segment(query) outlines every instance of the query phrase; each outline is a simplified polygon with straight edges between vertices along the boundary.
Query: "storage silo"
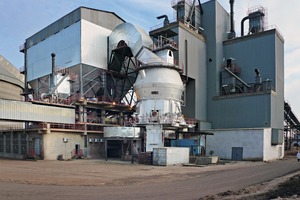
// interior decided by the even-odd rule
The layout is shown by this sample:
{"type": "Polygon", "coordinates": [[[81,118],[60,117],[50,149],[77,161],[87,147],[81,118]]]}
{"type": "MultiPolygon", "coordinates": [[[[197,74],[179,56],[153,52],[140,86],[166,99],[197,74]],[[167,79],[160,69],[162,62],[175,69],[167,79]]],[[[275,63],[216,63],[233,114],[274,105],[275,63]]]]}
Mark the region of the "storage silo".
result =
{"type": "Polygon", "coordinates": [[[4,99],[17,100],[21,100],[22,98],[21,93],[22,95],[24,83],[24,76],[8,61],[2,56],[0,54],[0,98],[4,99]]]}
{"type": "MultiPolygon", "coordinates": [[[[0,54],[0,99],[19,100],[23,99],[22,98],[21,94],[23,93],[24,77],[13,65],[2,56],[0,54]]],[[[16,122],[2,121],[0,119],[0,130],[7,129],[15,128],[19,128],[23,127],[23,123],[16,122]]]]}

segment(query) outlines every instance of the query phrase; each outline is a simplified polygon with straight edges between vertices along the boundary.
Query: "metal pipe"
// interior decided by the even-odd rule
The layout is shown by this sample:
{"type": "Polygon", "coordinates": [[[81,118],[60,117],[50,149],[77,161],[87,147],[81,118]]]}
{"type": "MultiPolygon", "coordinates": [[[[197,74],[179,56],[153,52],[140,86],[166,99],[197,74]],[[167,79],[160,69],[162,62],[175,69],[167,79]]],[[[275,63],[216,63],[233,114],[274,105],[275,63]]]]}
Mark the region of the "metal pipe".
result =
{"type": "Polygon", "coordinates": [[[55,66],[55,54],[53,53],[51,53],[52,61],[52,69],[50,77],[50,88],[49,92],[51,89],[54,85],[54,80],[55,66]]]}
{"type": "Polygon", "coordinates": [[[248,88],[252,87],[245,82],[239,77],[227,68],[226,67],[224,68],[225,70],[226,71],[232,76],[242,83],[242,84],[248,88]]]}
{"type": "Polygon", "coordinates": [[[167,26],[169,24],[169,20],[167,15],[160,15],[162,16],[158,16],[157,19],[161,19],[164,18],[164,26],[167,26]]]}
{"type": "Polygon", "coordinates": [[[200,13],[202,16],[204,12],[203,11],[202,5],[200,1],[201,0],[198,0],[200,12],[200,13]]]}
{"type": "Polygon", "coordinates": [[[247,16],[243,18],[241,22],[241,36],[244,36],[244,23],[248,18],[249,20],[249,16],[247,16]]]}
{"type": "Polygon", "coordinates": [[[189,14],[187,18],[187,22],[192,22],[192,15],[194,11],[195,5],[196,0],[193,0],[192,6],[191,7],[189,11],[189,14]]]}
{"type": "Polygon", "coordinates": [[[185,68],[186,80],[187,85],[188,83],[188,43],[186,39],[185,42],[185,68]]]}
{"type": "Polygon", "coordinates": [[[234,0],[231,0],[229,1],[230,5],[230,18],[231,28],[230,32],[233,33],[235,33],[234,22],[234,0]]]}
{"type": "Polygon", "coordinates": [[[25,42],[24,47],[25,45],[24,52],[24,87],[25,101],[28,101],[29,100],[28,93],[29,90],[28,87],[27,71],[27,42],[25,42]]]}

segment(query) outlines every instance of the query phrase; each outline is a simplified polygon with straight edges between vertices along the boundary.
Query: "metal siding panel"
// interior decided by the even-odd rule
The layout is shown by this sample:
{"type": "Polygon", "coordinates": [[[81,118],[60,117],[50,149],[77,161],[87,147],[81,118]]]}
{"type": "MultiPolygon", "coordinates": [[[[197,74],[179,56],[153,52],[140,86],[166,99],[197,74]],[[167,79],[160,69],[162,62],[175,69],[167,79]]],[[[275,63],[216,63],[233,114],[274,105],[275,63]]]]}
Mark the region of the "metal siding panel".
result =
{"type": "Polygon", "coordinates": [[[246,82],[254,82],[255,78],[255,74],[254,71],[256,68],[259,69],[262,79],[263,80],[270,79],[272,87],[275,88],[276,82],[276,64],[275,41],[274,35],[276,35],[272,32],[267,33],[260,33],[255,37],[250,37],[242,38],[239,40],[224,45],[224,55],[226,59],[230,57],[234,58],[236,62],[241,69],[241,73],[240,73],[239,77],[246,82]]]}
{"type": "Polygon", "coordinates": [[[81,8],[81,18],[86,20],[103,27],[109,29],[109,30],[113,30],[115,27],[124,22],[114,14],[109,12],[94,10],[93,9],[81,8]]]}
{"type": "Polygon", "coordinates": [[[62,30],[76,22],[80,20],[80,9],[76,9],[67,15],[56,21],[27,39],[26,40],[26,48],[28,49],[33,46],[53,35],[58,32],[62,30]],[[68,23],[64,23],[65,20],[68,23]],[[72,20],[69,19],[71,18],[72,20]]]}
{"type": "Polygon", "coordinates": [[[240,97],[230,98],[215,100],[215,104],[216,108],[215,110],[216,114],[213,117],[213,128],[241,128],[264,127],[270,127],[270,93],[265,95],[241,96],[240,97]]]}
{"type": "Polygon", "coordinates": [[[93,66],[98,67],[105,69],[107,68],[107,38],[111,32],[110,30],[104,28],[84,20],[81,21],[82,30],[81,37],[82,45],[81,49],[82,55],[81,54],[82,59],[82,63],[93,66]]]}
{"type": "Polygon", "coordinates": [[[81,44],[80,41],[80,23],[78,22],[60,32],[32,47],[28,49],[27,56],[27,69],[28,75],[27,79],[30,81],[46,75],[51,73],[51,56],[50,58],[51,53],[56,53],[56,66],[60,68],[65,67],[70,67],[80,63],[81,44]]]}
{"type": "Polygon", "coordinates": [[[74,124],[75,122],[75,110],[72,108],[68,108],[49,106],[40,105],[32,104],[28,102],[12,101],[4,100],[0,100],[0,110],[1,108],[0,117],[2,119],[8,120],[29,121],[47,122],[58,123],[65,123],[74,124]]]}

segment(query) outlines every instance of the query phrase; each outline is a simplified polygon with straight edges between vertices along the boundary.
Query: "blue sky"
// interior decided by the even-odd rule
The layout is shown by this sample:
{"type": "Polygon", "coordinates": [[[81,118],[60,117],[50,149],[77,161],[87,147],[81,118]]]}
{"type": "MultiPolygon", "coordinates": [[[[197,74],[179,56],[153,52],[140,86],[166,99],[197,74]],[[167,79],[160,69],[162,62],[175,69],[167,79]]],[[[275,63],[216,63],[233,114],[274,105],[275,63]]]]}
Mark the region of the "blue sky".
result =
{"type": "MultiPolygon", "coordinates": [[[[84,6],[114,12],[126,21],[127,21],[142,27],[147,32],[159,22],[156,17],[162,14],[167,14],[169,19],[173,19],[174,13],[171,7],[171,0],[76,0],[0,0],[0,28],[0,54],[18,68],[22,67],[24,62],[23,54],[19,52],[19,46],[24,43],[25,39],[80,6],[84,6]]],[[[300,92],[297,91],[300,89],[300,62],[298,61],[300,56],[300,28],[299,24],[300,20],[299,10],[300,6],[300,0],[290,0],[286,1],[278,0],[235,0],[235,22],[237,33],[239,33],[241,19],[245,16],[249,8],[260,4],[268,9],[268,25],[276,25],[284,37],[285,41],[285,97],[290,103],[296,114],[300,117],[300,92]]],[[[229,0],[218,0],[219,3],[229,12],[229,0]]],[[[203,3],[209,0],[200,0],[203,3]]]]}

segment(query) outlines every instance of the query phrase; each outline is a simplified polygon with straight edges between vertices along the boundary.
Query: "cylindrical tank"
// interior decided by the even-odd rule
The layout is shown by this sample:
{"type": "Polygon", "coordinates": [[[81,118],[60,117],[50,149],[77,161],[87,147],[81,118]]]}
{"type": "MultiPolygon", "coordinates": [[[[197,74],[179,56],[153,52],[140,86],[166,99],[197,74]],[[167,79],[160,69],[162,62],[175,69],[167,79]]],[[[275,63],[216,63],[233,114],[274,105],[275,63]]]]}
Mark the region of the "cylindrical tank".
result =
{"type": "Polygon", "coordinates": [[[181,99],[184,88],[181,78],[177,70],[170,68],[156,66],[152,66],[152,67],[141,69],[134,85],[134,89],[137,96],[139,102],[137,106],[139,117],[140,123],[148,123],[155,122],[168,123],[172,123],[172,119],[177,118],[181,113],[181,99]]]}
{"type": "Polygon", "coordinates": [[[23,79],[24,81],[24,76],[20,74],[20,72],[3,57],[0,54],[0,98],[4,99],[17,100],[22,100],[21,92],[22,94],[23,92],[23,88],[24,84],[23,79]]]}

